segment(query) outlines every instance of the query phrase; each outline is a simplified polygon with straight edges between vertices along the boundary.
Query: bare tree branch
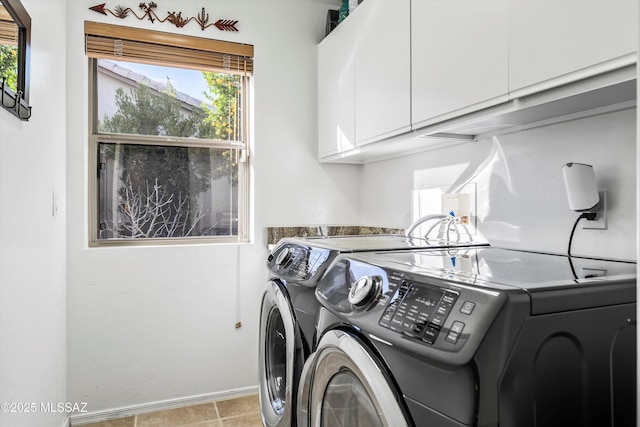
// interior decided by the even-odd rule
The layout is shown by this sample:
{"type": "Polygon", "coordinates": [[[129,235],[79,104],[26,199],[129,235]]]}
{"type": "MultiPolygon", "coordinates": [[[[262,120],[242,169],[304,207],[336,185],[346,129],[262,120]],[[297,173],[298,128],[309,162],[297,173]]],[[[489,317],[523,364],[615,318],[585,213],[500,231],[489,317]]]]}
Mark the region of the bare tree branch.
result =
{"type": "Polygon", "coordinates": [[[158,183],[157,177],[152,187],[147,180],[145,190],[134,189],[130,178],[127,177],[126,184],[121,187],[121,196],[117,221],[113,224],[107,224],[107,229],[115,234],[121,234],[136,238],[161,237],[184,237],[190,235],[204,215],[199,209],[192,214],[189,198],[184,198],[180,192],[177,196],[177,201],[173,194],[166,194],[166,189],[158,183]]]}

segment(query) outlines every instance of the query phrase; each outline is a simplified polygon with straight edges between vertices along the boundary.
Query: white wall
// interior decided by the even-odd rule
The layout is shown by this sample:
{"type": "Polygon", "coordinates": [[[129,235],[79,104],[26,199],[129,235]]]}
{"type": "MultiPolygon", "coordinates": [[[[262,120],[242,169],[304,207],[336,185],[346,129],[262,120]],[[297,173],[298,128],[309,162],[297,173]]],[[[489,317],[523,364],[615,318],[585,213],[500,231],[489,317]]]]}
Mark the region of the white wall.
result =
{"type": "MultiPolygon", "coordinates": [[[[257,384],[257,340],[259,301],[264,280],[265,226],[328,223],[406,226],[411,222],[411,190],[416,186],[438,186],[470,181],[478,183],[480,231],[494,243],[563,252],[575,214],[568,210],[559,167],[570,160],[592,163],[610,202],[608,231],[578,231],[573,252],[635,259],[636,178],[635,111],[628,111],[486,139],[479,142],[364,166],[318,165],[315,158],[316,128],[316,45],[324,31],[327,3],[304,1],[219,0],[207,5],[210,16],[240,20],[238,34],[194,27],[177,30],[162,24],[105,17],[87,9],[96,2],[85,0],[22,0],[33,19],[31,97],[34,113],[30,122],[22,122],[0,109],[0,402],[86,402],[92,412],[251,388],[257,384]],[[87,66],[83,45],[84,19],[253,43],[256,47],[254,156],[255,204],[255,243],[242,245],[91,249],[87,248],[87,66]],[[58,194],[59,215],[51,216],[52,192],[58,194]],[[233,327],[239,319],[244,327],[233,327]]],[[[62,425],[66,414],[42,413],[21,416],[0,412],[0,426],[62,425]]],[[[160,5],[166,10],[199,11],[203,2],[171,0],[160,5]]]]}
{"type": "MultiPolygon", "coordinates": [[[[359,218],[359,168],[345,165],[319,165],[316,160],[316,46],[324,33],[327,5],[308,1],[219,0],[205,4],[213,22],[219,18],[238,19],[239,33],[220,32],[213,27],[203,32],[195,25],[176,30],[169,24],[150,23],[129,17],[123,21],[88,10],[96,1],[69,1],[68,19],[68,158],[68,338],[69,400],[89,402],[89,411],[97,412],[195,396],[246,390],[257,385],[257,348],[259,305],[265,280],[266,226],[357,223],[359,218]],[[255,240],[253,244],[133,248],[87,248],[87,65],[83,44],[83,20],[91,20],[249,43],[255,45],[255,90],[253,174],[255,185],[255,240]],[[239,330],[234,327],[239,319],[243,325],[239,330]]],[[[200,12],[203,2],[175,0],[162,2],[159,8],[193,14],[200,12]]]]}
{"type": "MultiPolygon", "coordinates": [[[[636,126],[636,231],[635,235],[636,239],[636,254],[640,253],[640,215],[637,214],[640,210],[640,135],[640,131],[636,126]]],[[[640,402],[640,384],[637,384],[636,389],[636,407],[640,402]]],[[[640,297],[640,287],[638,287],[638,279],[636,279],[636,302],[640,297]]],[[[636,99],[640,99],[640,86],[636,86],[636,99]]],[[[640,122],[640,110],[636,109],[636,117],[637,123],[640,122]]],[[[638,372],[640,367],[640,359],[636,358],[636,372],[638,372]]],[[[636,319],[640,313],[640,308],[636,307],[636,319]]],[[[640,31],[638,37],[638,45],[640,48],[640,31]]],[[[638,13],[638,20],[640,23],[640,7],[638,13]]],[[[640,70],[636,68],[639,74],[640,76],[640,70]]],[[[638,273],[638,269],[636,266],[636,273],[638,273]]]]}
{"type": "Polygon", "coordinates": [[[572,254],[636,259],[636,110],[631,109],[483,139],[475,142],[366,165],[362,177],[362,223],[384,223],[406,228],[412,221],[411,202],[411,190],[417,188],[436,188],[442,186],[453,189],[463,183],[477,183],[478,224],[480,235],[495,245],[565,253],[571,228],[578,214],[569,210],[561,169],[567,162],[580,162],[594,165],[599,190],[606,190],[608,228],[604,230],[577,230],[572,247],[572,254]]]}
{"type": "Polygon", "coordinates": [[[45,8],[42,1],[22,0],[32,19],[30,103],[34,112],[28,122],[20,121],[4,109],[0,109],[0,402],[36,404],[34,413],[15,413],[0,411],[0,426],[62,426],[67,414],[43,410],[41,403],[66,402],[66,356],[66,224],[65,217],[66,117],[65,40],[66,6],[64,1],[48,1],[45,8]],[[52,216],[52,200],[54,191],[58,199],[58,216],[52,216]]]}

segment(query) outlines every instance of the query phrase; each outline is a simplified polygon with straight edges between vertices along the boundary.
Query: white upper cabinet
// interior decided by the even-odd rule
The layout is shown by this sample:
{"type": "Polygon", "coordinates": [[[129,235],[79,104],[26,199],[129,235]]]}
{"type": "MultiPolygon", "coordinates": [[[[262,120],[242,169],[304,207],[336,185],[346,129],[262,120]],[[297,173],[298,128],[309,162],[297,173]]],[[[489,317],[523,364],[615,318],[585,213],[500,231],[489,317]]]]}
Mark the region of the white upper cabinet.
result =
{"type": "Polygon", "coordinates": [[[320,158],[333,154],[339,153],[355,147],[354,66],[356,40],[358,35],[356,26],[346,25],[339,26],[318,45],[318,153],[320,158]]]}
{"type": "Polygon", "coordinates": [[[631,64],[636,60],[633,54],[637,51],[638,4],[637,0],[561,0],[551,1],[529,0],[509,0],[509,89],[518,97],[517,91],[526,88],[522,94],[527,94],[601,73],[622,66],[631,64]]]}
{"type": "MultiPolygon", "coordinates": [[[[410,130],[410,0],[365,0],[355,10],[351,18],[357,21],[360,36],[355,52],[355,122],[356,142],[358,146],[402,133],[410,130]]],[[[348,26],[354,22],[345,22],[348,26]]]]}
{"type": "Polygon", "coordinates": [[[603,107],[623,106],[635,101],[635,91],[629,84],[635,82],[638,38],[638,0],[364,0],[352,14],[321,42],[318,49],[319,155],[321,161],[357,163],[378,160],[433,147],[432,141],[457,143],[506,129],[577,114],[588,114],[603,107]]]}
{"type": "Polygon", "coordinates": [[[465,113],[462,109],[472,111],[508,100],[508,0],[483,1],[471,0],[412,0],[411,9],[412,73],[411,79],[412,97],[412,124],[416,127],[433,122],[437,118],[450,112],[465,113]]]}

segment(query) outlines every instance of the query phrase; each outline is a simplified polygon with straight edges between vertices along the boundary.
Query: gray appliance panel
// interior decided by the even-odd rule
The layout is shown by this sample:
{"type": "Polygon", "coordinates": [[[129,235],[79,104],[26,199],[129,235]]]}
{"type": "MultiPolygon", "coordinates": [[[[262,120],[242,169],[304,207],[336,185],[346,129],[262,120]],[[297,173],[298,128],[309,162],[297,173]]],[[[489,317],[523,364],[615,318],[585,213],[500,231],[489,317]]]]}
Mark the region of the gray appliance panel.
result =
{"type": "Polygon", "coordinates": [[[551,288],[611,280],[620,276],[630,277],[636,275],[636,263],[633,261],[579,257],[491,247],[469,247],[463,248],[407,251],[398,251],[391,254],[375,253],[368,255],[366,259],[376,263],[382,262],[386,265],[398,264],[404,269],[408,268],[421,271],[427,276],[446,277],[450,280],[465,283],[477,284],[481,286],[498,288],[502,285],[534,292],[551,288]]]}
{"type": "Polygon", "coordinates": [[[426,358],[448,364],[461,365],[469,362],[480,344],[484,335],[506,301],[506,293],[456,284],[437,278],[429,278],[406,271],[392,270],[355,260],[353,256],[339,255],[318,283],[315,294],[323,305],[347,324],[355,326],[371,339],[398,348],[422,358],[426,358]],[[362,276],[375,277],[379,287],[377,295],[367,304],[357,307],[348,302],[348,296],[351,286],[362,276]]]}
{"type": "Polygon", "coordinates": [[[310,237],[302,239],[283,239],[293,243],[297,243],[344,253],[351,252],[367,252],[376,251],[424,249],[433,249],[449,247],[486,246],[489,244],[484,242],[460,241],[456,242],[439,239],[428,239],[398,235],[362,235],[360,236],[342,236],[320,237],[310,237]]]}
{"type": "Polygon", "coordinates": [[[609,306],[529,317],[524,322],[516,344],[500,379],[499,396],[500,426],[535,427],[596,426],[636,427],[636,303],[609,306]]]}
{"type": "Polygon", "coordinates": [[[636,262],[623,260],[588,258],[491,247],[469,247],[463,248],[433,250],[401,251],[390,254],[377,253],[369,254],[363,260],[386,266],[414,272],[430,277],[436,277],[456,283],[472,285],[480,288],[511,292],[525,291],[531,298],[532,314],[542,314],[632,302],[635,302],[636,262]]]}
{"type": "Polygon", "coordinates": [[[452,242],[434,239],[425,239],[395,235],[368,235],[366,236],[343,236],[299,238],[289,238],[281,239],[269,255],[267,259],[267,268],[276,275],[286,280],[292,280],[300,285],[312,287],[335,256],[341,253],[376,252],[383,252],[401,250],[452,248],[482,245],[486,247],[487,243],[461,242],[452,242]]]}
{"type": "Polygon", "coordinates": [[[442,417],[461,425],[524,427],[579,425],[586,419],[595,420],[602,426],[631,426],[635,419],[636,263],[624,260],[596,259],[487,247],[342,254],[332,261],[316,287],[316,297],[336,320],[323,328],[347,326],[359,332],[377,348],[397,381],[417,425],[426,425],[423,420],[442,417]],[[419,386],[439,381],[436,375],[421,379],[416,372],[427,372],[426,366],[455,372],[474,371],[477,387],[460,377],[444,382],[452,393],[469,397],[463,406],[448,407],[449,400],[423,392],[419,386]],[[362,277],[372,277],[373,298],[349,299],[349,294],[362,277]],[[412,331],[415,321],[420,321],[437,330],[437,334],[425,337],[425,330],[412,331]],[[405,303],[398,317],[388,307],[405,303]],[[430,325],[438,315],[437,325],[430,325]],[[572,408],[565,411],[563,402],[572,408]]]}
{"type": "Polygon", "coordinates": [[[530,315],[534,315],[635,302],[635,262],[573,258],[574,268],[616,274],[595,277],[575,278],[568,257],[564,256],[486,247],[467,248],[350,254],[344,254],[337,256],[316,286],[316,296],[323,305],[350,324],[355,326],[375,339],[400,347],[405,351],[435,360],[456,365],[468,363],[476,352],[486,333],[510,295],[523,295],[530,300],[530,315]],[[349,290],[363,277],[371,277],[375,283],[370,300],[358,305],[349,302],[349,290]]]}

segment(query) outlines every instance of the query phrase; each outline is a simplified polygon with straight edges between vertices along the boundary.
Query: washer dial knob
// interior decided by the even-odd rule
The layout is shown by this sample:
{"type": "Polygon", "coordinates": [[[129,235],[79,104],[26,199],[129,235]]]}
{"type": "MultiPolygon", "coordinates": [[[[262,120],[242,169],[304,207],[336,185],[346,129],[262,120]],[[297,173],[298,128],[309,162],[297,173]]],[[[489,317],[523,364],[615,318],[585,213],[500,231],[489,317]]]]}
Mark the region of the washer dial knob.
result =
{"type": "Polygon", "coordinates": [[[348,302],[355,306],[361,307],[369,303],[376,297],[379,290],[379,277],[375,276],[364,276],[355,282],[351,287],[348,296],[348,302]]]}

